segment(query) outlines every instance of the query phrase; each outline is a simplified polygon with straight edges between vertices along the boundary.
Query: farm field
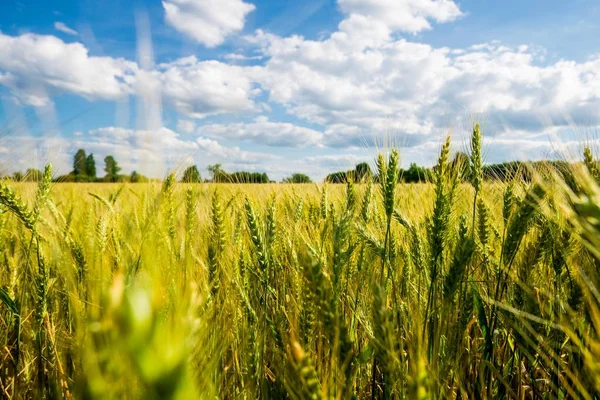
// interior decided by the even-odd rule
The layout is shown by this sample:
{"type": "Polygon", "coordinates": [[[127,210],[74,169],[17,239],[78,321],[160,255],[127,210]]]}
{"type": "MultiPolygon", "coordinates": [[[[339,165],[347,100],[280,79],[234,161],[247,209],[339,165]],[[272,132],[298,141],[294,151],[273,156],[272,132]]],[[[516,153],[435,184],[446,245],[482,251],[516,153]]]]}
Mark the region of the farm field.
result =
{"type": "Polygon", "coordinates": [[[0,0],[0,400],[90,400],[103,399],[230,400],[600,400],[600,22],[600,0],[555,1],[407,0],[70,0],[0,0]]]}
{"type": "Polygon", "coordinates": [[[533,182],[482,183],[476,150],[465,171],[449,163],[449,142],[445,143],[430,184],[397,184],[398,155],[395,151],[377,158],[377,178],[361,184],[331,185],[267,185],[177,184],[171,176],[161,184],[52,184],[50,167],[39,184],[0,183],[0,366],[1,395],[5,398],[336,398],[594,398],[599,394],[598,363],[598,255],[600,209],[595,162],[573,165],[569,175],[537,170],[533,182]]]}

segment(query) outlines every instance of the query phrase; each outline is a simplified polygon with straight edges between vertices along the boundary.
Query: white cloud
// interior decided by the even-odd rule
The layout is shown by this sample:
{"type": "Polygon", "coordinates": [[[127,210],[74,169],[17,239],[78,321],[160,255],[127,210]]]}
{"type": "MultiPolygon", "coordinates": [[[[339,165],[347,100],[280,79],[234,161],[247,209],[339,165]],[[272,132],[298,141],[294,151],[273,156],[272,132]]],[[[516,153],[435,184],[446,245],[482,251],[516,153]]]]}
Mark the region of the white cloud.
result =
{"type": "Polygon", "coordinates": [[[235,53],[229,53],[224,55],[225,60],[236,61],[247,61],[260,60],[264,58],[264,57],[260,55],[252,56],[248,56],[243,54],[235,53]]]}
{"type": "Polygon", "coordinates": [[[67,34],[75,36],[79,33],[75,30],[69,27],[65,24],[65,23],[58,21],[54,23],[54,28],[57,30],[67,34]]]}
{"type": "Polygon", "coordinates": [[[355,154],[327,154],[329,155],[311,156],[303,158],[303,162],[312,165],[316,165],[320,167],[326,168],[326,170],[346,170],[353,169],[358,164],[364,162],[369,162],[373,161],[374,156],[362,154],[363,155],[355,154]]]}
{"type": "Polygon", "coordinates": [[[239,0],[166,0],[162,2],[165,12],[165,21],[174,28],[188,37],[208,47],[215,47],[223,43],[227,36],[241,31],[244,26],[246,16],[255,9],[255,5],[239,0]]]}
{"type": "Polygon", "coordinates": [[[50,103],[52,97],[64,93],[70,93],[92,100],[101,99],[116,100],[134,93],[144,100],[150,108],[144,112],[158,119],[148,127],[158,127],[162,125],[159,117],[161,97],[168,106],[191,118],[201,118],[216,114],[253,112],[263,110],[265,106],[255,104],[254,99],[261,92],[251,76],[258,67],[240,67],[217,61],[198,61],[194,56],[178,59],[172,62],[160,64],[152,70],[141,70],[135,62],[107,57],[90,56],[86,47],[79,43],[66,43],[56,37],[29,34],[13,37],[0,33],[0,84],[7,86],[22,104],[42,107],[50,103]]]}
{"type": "Polygon", "coordinates": [[[324,143],[336,147],[359,146],[371,137],[400,136],[400,144],[415,145],[439,137],[444,130],[451,127],[461,129],[470,123],[472,113],[484,115],[494,132],[520,127],[532,133],[551,126],[568,124],[565,114],[588,124],[600,121],[596,111],[600,105],[600,56],[592,56],[585,62],[562,61],[548,65],[539,65],[540,50],[524,46],[511,48],[496,42],[487,43],[466,49],[435,48],[431,45],[367,34],[362,40],[353,38],[352,31],[344,31],[345,20],[340,25],[340,30],[323,40],[307,40],[298,36],[282,38],[259,30],[249,41],[259,46],[268,58],[264,68],[254,75],[268,94],[270,101],[283,105],[288,112],[310,123],[324,125],[324,143]]]}
{"type": "Polygon", "coordinates": [[[215,140],[203,137],[198,137],[196,142],[200,149],[204,151],[209,155],[221,160],[225,166],[250,166],[265,165],[262,163],[271,163],[280,158],[269,154],[241,150],[239,147],[224,147],[215,140]]]}
{"type": "Polygon", "coordinates": [[[209,115],[228,113],[240,113],[258,111],[258,107],[252,99],[261,93],[256,84],[251,78],[251,73],[254,67],[247,68],[231,65],[217,61],[199,61],[192,55],[169,63],[160,64],[156,73],[161,83],[162,93],[165,99],[179,112],[193,118],[203,118],[209,115]]]}
{"type": "Polygon", "coordinates": [[[49,103],[52,95],[68,92],[90,99],[116,99],[130,93],[137,69],[137,65],[129,61],[107,57],[98,57],[90,56],[87,49],[80,43],[66,43],[56,37],[30,34],[13,37],[0,33],[0,83],[10,88],[17,99],[24,104],[36,106],[43,106],[49,103]]]}
{"type": "Polygon", "coordinates": [[[453,21],[463,14],[457,4],[451,0],[338,0],[338,3],[343,11],[352,16],[358,15],[385,23],[392,30],[396,30],[416,33],[424,30],[431,29],[429,19],[440,23],[453,21]]]}
{"type": "Polygon", "coordinates": [[[263,145],[289,147],[318,147],[322,146],[323,136],[322,132],[288,123],[278,122],[271,122],[265,117],[257,117],[253,123],[215,124],[207,125],[199,127],[198,132],[203,135],[216,138],[223,138],[234,140],[251,141],[263,145]]]}

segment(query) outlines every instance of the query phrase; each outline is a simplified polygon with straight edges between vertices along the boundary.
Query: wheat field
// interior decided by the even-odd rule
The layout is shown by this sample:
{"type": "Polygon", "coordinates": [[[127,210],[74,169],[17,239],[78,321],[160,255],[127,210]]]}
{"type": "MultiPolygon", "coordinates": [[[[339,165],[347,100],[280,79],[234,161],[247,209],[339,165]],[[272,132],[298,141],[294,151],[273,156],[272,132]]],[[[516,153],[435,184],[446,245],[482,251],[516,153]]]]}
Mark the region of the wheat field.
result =
{"type": "Polygon", "coordinates": [[[573,163],[568,171],[538,168],[532,181],[483,182],[480,137],[477,129],[471,140],[471,157],[464,169],[450,163],[450,139],[443,144],[431,184],[398,184],[399,154],[394,150],[376,157],[376,179],[343,185],[274,185],[180,184],[171,175],[161,184],[53,184],[49,165],[40,184],[0,183],[0,391],[6,399],[94,398],[359,399],[599,398],[600,392],[600,302],[600,194],[597,165],[587,148],[583,163],[573,163]]]}

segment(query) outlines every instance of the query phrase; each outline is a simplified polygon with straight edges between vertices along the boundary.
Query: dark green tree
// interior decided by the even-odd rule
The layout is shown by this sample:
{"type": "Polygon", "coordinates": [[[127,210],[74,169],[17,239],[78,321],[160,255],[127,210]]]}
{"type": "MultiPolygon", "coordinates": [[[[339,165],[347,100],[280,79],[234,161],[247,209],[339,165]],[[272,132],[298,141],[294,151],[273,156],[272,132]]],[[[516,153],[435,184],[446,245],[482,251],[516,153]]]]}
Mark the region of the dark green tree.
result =
{"type": "Polygon", "coordinates": [[[325,181],[329,183],[333,183],[337,184],[341,183],[345,183],[348,181],[348,177],[349,173],[351,173],[354,171],[339,171],[329,174],[325,179],[325,181]]]}
{"type": "Polygon", "coordinates": [[[200,173],[197,167],[197,166],[194,165],[189,167],[185,170],[181,181],[185,183],[198,183],[202,181],[200,173]]]}
{"type": "MultiPolygon", "coordinates": [[[[269,179],[267,174],[258,172],[237,171],[230,174],[226,174],[227,182],[234,183],[269,183],[269,179]]],[[[222,179],[221,182],[225,182],[222,179]]]]}
{"type": "Polygon", "coordinates": [[[87,181],[87,158],[85,150],[79,149],[76,153],[74,157],[73,166],[73,172],[76,181],[87,181]]]}
{"type": "Polygon", "coordinates": [[[413,183],[429,181],[431,180],[432,174],[431,169],[426,168],[418,166],[416,163],[411,163],[409,169],[401,172],[401,178],[404,182],[409,183],[413,183]]]}
{"type": "Polygon", "coordinates": [[[137,171],[133,171],[130,175],[129,180],[131,183],[141,183],[148,182],[148,178],[147,177],[143,175],[138,173],[137,171]]]}
{"type": "Polygon", "coordinates": [[[121,169],[118,165],[114,157],[109,155],[110,156],[105,157],[104,161],[105,163],[105,169],[106,175],[105,179],[109,182],[117,182],[119,178],[119,173],[121,169]]]}
{"type": "Polygon", "coordinates": [[[212,181],[216,183],[223,182],[227,180],[226,178],[227,174],[222,169],[222,165],[219,163],[213,165],[209,165],[207,168],[209,172],[210,172],[212,177],[212,181]]]}
{"type": "Polygon", "coordinates": [[[356,182],[361,182],[368,178],[368,177],[372,176],[372,172],[369,164],[365,162],[356,165],[355,170],[355,178],[356,182]]]}
{"type": "Polygon", "coordinates": [[[304,174],[300,173],[294,173],[289,177],[284,179],[283,182],[286,183],[302,184],[303,183],[312,183],[310,177],[304,174]]]}
{"type": "Polygon", "coordinates": [[[86,161],[86,169],[87,175],[90,181],[95,181],[96,179],[96,174],[97,174],[95,161],[92,153],[91,153],[87,156],[86,161]]]}

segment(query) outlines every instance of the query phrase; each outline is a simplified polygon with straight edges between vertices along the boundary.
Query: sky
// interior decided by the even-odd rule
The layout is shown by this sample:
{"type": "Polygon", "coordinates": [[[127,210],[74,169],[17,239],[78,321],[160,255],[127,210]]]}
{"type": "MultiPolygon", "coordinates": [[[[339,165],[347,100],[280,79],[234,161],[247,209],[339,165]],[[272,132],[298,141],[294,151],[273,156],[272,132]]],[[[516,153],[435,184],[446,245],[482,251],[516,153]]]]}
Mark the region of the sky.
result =
{"type": "Polygon", "coordinates": [[[600,3],[596,0],[303,0],[102,0],[0,0],[0,174],[52,163],[57,174],[69,173],[74,154],[80,147],[93,154],[101,171],[103,157],[113,154],[126,174],[134,170],[156,178],[195,164],[206,177],[208,164],[221,163],[226,171],[244,170],[266,172],[276,181],[299,171],[319,180],[330,172],[350,169],[359,162],[373,160],[378,152],[392,146],[400,149],[404,168],[413,162],[427,166],[434,163],[444,136],[451,133],[456,151],[463,150],[474,120],[483,124],[486,163],[575,156],[584,141],[598,139],[600,115],[600,3]]]}

